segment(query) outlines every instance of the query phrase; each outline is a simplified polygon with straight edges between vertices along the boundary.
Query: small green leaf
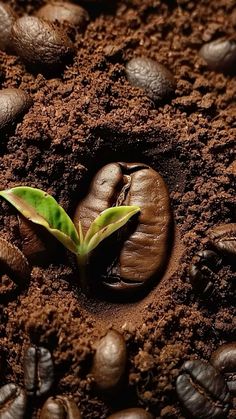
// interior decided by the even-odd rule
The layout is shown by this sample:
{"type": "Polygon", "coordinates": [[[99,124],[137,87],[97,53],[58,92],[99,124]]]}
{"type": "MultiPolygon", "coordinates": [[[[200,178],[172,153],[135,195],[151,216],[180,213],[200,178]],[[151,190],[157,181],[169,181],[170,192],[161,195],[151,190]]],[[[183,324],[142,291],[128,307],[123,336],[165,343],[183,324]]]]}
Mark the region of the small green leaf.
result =
{"type": "Polygon", "coordinates": [[[140,208],[137,206],[121,206],[109,208],[102,212],[92,223],[85,237],[82,249],[82,251],[88,253],[92,251],[102,241],[120,228],[127,223],[128,220],[134,215],[140,211],[140,208]]]}
{"type": "Polygon", "coordinates": [[[18,211],[31,221],[44,227],[54,236],[67,248],[74,253],[77,254],[80,243],[77,231],[72,221],[61,206],[56,201],[53,197],[39,189],[28,187],[16,187],[11,189],[0,191],[0,195],[13,205],[18,211]]]}

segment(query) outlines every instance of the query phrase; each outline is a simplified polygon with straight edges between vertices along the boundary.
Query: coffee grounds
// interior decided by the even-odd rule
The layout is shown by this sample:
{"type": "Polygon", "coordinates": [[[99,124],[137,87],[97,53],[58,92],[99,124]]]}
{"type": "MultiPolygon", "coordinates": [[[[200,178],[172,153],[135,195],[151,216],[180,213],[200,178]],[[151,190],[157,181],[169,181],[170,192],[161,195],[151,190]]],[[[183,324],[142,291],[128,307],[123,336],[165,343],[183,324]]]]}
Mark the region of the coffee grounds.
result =
{"type": "MultiPolygon", "coordinates": [[[[0,295],[0,328],[1,386],[11,381],[23,386],[23,353],[31,343],[46,347],[52,352],[55,363],[56,379],[51,395],[71,395],[79,405],[83,417],[103,419],[115,410],[135,406],[148,407],[155,417],[184,418],[175,391],[175,381],[184,360],[200,358],[209,360],[212,352],[221,344],[235,339],[235,271],[229,263],[224,262],[218,273],[212,298],[205,301],[195,294],[190,284],[188,270],[192,258],[198,251],[209,247],[207,229],[222,223],[235,222],[235,162],[236,87],[235,78],[210,71],[198,52],[203,43],[225,35],[230,36],[235,33],[236,17],[234,0],[169,1],[137,0],[124,0],[85,6],[92,17],[84,35],[76,34],[76,53],[74,59],[57,78],[48,78],[41,74],[30,73],[18,57],[0,52],[1,88],[20,88],[32,96],[34,104],[21,122],[1,139],[1,189],[22,185],[40,188],[53,195],[71,216],[97,170],[105,164],[115,161],[140,162],[146,163],[161,174],[169,187],[175,223],[175,237],[168,267],[162,280],[141,300],[126,304],[87,299],[81,295],[75,261],[67,252],[57,261],[45,267],[33,267],[31,281],[27,289],[17,293],[0,295]],[[97,340],[112,326],[123,333],[127,342],[129,358],[128,369],[129,388],[111,401],[103,400],[94,389],[90,374],[91,360],[97,340]],[[141,90],[130,85],[125,76],[125,63],[137,56],[146,56],[164,65],[172,71],[177,81],[176,95],[165,104],[156,105],[141,90]]],[[[16,211],[1,199],[1,236],[21,248],[16,211]]],[[[44,1],[8,1],[20,15],[36,11],[44,1]]],[[[34,401],[33,418],[38,418],[42,401],[34,401]]],[[[227,418],[235,418],[235,410],[232,406],[227,418]]]]}

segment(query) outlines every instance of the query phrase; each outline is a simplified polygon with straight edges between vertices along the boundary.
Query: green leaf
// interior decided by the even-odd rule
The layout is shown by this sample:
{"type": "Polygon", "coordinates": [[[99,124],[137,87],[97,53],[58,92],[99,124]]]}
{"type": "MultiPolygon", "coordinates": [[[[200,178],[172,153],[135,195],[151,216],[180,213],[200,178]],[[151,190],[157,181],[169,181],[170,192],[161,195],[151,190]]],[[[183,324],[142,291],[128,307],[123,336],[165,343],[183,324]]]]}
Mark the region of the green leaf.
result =
{"type": "Polygon", "coordinates": [[[140,208],[137,206],[121,206],[109,208],[102,212],[92,223],[85,237],[83,245],[81,249],[83,253],[88,253],[92,251],[102,241],[120,228],[127,223],[128,220],[134,215],[140,211],[140,208]]]}
{"type": "Polygon", "coordinates": [[[52,196],[39,189],[28,187],[16,187],[11,189],[0,191],[0,195],[13,205],[18,211],[31,221],[44,227],[54,236],[67,248],[74,253],[77,254],[80,243],[77,231],[72,221],[61,206],[56,201],[52,196]]]}

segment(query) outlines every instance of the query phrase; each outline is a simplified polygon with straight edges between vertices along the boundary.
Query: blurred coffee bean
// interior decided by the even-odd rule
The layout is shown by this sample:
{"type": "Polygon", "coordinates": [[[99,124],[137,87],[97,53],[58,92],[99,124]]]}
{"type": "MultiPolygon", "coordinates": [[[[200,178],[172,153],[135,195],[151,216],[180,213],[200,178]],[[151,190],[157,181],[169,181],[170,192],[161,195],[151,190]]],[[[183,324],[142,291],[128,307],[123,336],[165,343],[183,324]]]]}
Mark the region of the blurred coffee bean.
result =
{"type": "Polygon", "coordinates": [[[219,347],[212,355],[210,361],[212,365],[225,375],[225,377],[229,389],[232,394],[236,395],[236,342],[233,343],[225,344],[219,347]]]}
{"type": "Polygon", "coordinates": [[[207,43],[203,45],[199,52],[201,57],[205,60],[208,66],[211,70],[222,72],[235,72],[236,62],[236,40],[231,39],[231,40],[220,39],[207,43]]]}
{"type": "Polygon", "coordinates": [[[77,207],[74,219],[76,225],[81,221],[83,229],[87,231],[92,221],[104,210],[112,206],[127,205],[138,205],[141,210],[137,221],[132,222],[125,227],[113,241],[108,252],[102,251],[96,261],[96,275],[97,277],[99,268],[103,274],[105,287],[116,292],[133,292],[146,285],[151,278],[161,275],[168,256],[168,245],[170,241],[169,236],[172,216],[170,206],[169,195],[167,187],[161,176],[147,165],[140,163],[128,163],[120,162],[106,165],[98,172],[93,180],[87,195],[77,207]]]}
{"type": "Polygon", "coordinates": [[[221,260],[218,255],[214,252],[209,250],[204,250],[206,251],[201,251],[196,254],[193,259],[189,269],[190,281],[195,291],[201,294],[201,296],[209,296],[213,290],[214,284],[214,272],[216,268],[220,266],[221,260]]]}
{"type": "Polygon", "coordinates": [[[30,273],[31,271],[27,260],[23,254],[18,248],[2,238],[0,238],[0,267],[1,273],[6,273],[11,279],[15,283],[20,286],[24,286],[28,282],[30,278],[30,273]]]}
{"type": "Polygon", "coordinates": [[[20,215],[18,216],[19,224],[19,230],[22,242],[21,243],[22,251],[27,258],[32,264],[37,265],[43,265],[51,263],[55,259],[61,254],[61,248],[59,243],[54,237],[49,234],[47,230],[42,227],[31,222],[24,217],[20,215]]]}
{"type": "Polygon", "coordinates": [[[143,57],[137,57],[139,58],[134,58],[129,61],[126,66],[126,71],[127,77],[130,83],[134,86],[143,89],[150,98],[157,102],[161,101],[173,95],[175,90],[176,85],[174,77],[170,71],[163,65],[151,59],[143,57]]]}
{"type": "Polygon", "coordinates": [[[228,224],[223,224],[211,229],[208,231],[208,235],[213,246],[220,252],[227,255],[232,256],[236,256],[236,223],[230,223],[228,224]]]}
{"type": "Polygon", "coordinates": [[[176,388],[179,399],[182,404],[184,409],[191,415],[191,418],[202,419],[206,419],[225,418],[229,407],[228,405],[230,398],[229,392],[223,376],[210,364],[199,360],[185,362],[182,368],[183,373],[177,378],[176,384],[176,388]]]}
{"type": "Polygon", "coordinates": [[[52,358],[50,352],[46,348],[42,347],[29,347],[25,353],[24,362],[24,384],[28,394],[32,396],[34,395],[41,396],[47,393],[51,388],[53,384],[54,378],[54,368],[52,358]]]}
{"type": "Polygon", "coordinates": [[[17,16],[13,10],[10,6],[0,1],[0,50],[4,51],[8,51],[11,50],[11,34],[12,26],[14,22],[17,18],[17,16]]]}
{"type": "Polygon", "coordinates": [[[19,118],[25,114],[33,103],[31,98],[28,94],[21,90],[12,88],[8,88],[6,89],[0,90],[0,131],[8,128],[16,124],[19,118]]]}
{"type": "Polygon", "coordinates": [[[0,419],[22,419],[25,417],[26,405],[26,395],[24,391],[18,386],[12,383],[10,383],[0,388],[0,419]]]}
{"type": "Polygon", "coordinates": [[[35,70],[44,72],[48,72],[59,70],[73,54],[74,48],[72,43],[64,31],[63,31],[52,24],[36,17],[25,16],[16,20],[15,24],[13,25],[12,32],[13,44],[16,54],[29,66],[35,70]]]}
{"type": "Polygon", "coordinates": [[[125,340],[121,334],[114,330],[110,330],[105,337],[102,338],[98,344],[95,355],[94,356],[92,368],[92,372],[97,388],[102,392],[107,393],[113,393],[119,390],[121,385],[123,382],[125,374],[127,359],[127,353],[125,340]]]}
{"type": "Polygon", "coordinates": [[[50,397],[45,403],[43,407],[41,412],[40,419],[80,419],[82,418],[79,410],[75,402],[72,400],[66,397],[62,396],[57,396],[55,397],[50,397]]]}
{"type": "Polygon", "coordinates": [[[64,23],[66,22],[75,27],[80,31],[84,30],[89,20],[89,16],[86,10],[80,6],[67,2],[54,2],[45,5],[37,11],[37,17],[41,18],[50,22],[55,22],[64,23]]]}
{"type": "Polygon", "coordinates": [[[129,408],[113,414],[106,419],[153,419],[153,416],[142,408],[129,408]]]}

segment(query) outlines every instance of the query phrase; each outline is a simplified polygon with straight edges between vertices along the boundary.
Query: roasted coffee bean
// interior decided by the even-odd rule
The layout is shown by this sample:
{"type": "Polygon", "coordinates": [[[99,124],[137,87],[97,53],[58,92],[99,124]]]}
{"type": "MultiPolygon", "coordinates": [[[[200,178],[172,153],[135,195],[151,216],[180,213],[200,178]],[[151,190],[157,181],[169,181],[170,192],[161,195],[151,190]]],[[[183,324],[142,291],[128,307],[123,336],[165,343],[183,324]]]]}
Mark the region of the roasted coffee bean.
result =
{"type": "Polygon", "coordinates": [[[20,286],[25,285],[29,281],[30,277],[30,273],[31,271],[28,262],[23,254],[18,248],[2,238],[0,238],[0,267],[3,273],[7,273],[13,282],[20,286]]]}
{"type": "Polygon", "coordinates": [[[22,419],[25,417],[26,405],[26,395],[24,391],[18,386],[12,383],[10,383],[0,388],[0,419],[22,419]]]}
{"type": "Polygon", "coordinates": [[[58,396],[56,397],[50,397],[45,403],[43,407],[41,412],[40,419],[81,419],[81,415],[79,410],[75,402],[72,400],[66,397],[62,396],[58,396]]]}
{"type": "Polygon", "coordinates": [[[175,80],[171,72],[163,65],[151,59],[143,57],[137,57],[139,58],[134,58],[129,61],[126,66],[126,71],[127,77],[130,83],[134,86],[143,89],[149,97],[151,97],[155,102],[161,101],[173,95],[176,85],[175,80]]]}
{"type": "MultiPolygon", "coordinates": [[[[145,164],[139,163],[126,163],[120,162],[108,164],[99,171],[92,182],[88,195],[82,201],[78,206],[75,214],[74,221],[77,226],[80,219],[84,231],[87,231],[91,223],[101,212],[109,207],[123,205],[138,205],[141,210],[136,227],[132,232],[119,250],[119,255],[114,255],[115,258],[119,257],[119,262],[115,264],[113,259],[104,282],[105,286],[115,291],[125,291],[138,289],[144,285],[151,278],[160,275],[166,262],[168,252],[169,234],[171,222],[171,214],[168,190],[162,177],[155,171],[145,164]]],[[[107,259],[102,257],[102,262],[107,259]]],[[[109,247],[109,255],[112,253],[109,247]]],[[[118,233],[122,236],[122,232],[118,233]]]]}
{"type": "Polygon", "coordinates": [[[98,344],[95,355],[94,356],[92,368],[92,373],[97,387],[100,391],[104,392],[113,393],[119,389],[124,379],[127,360],[127,353],[125,340],[121,334],[114,330],[110,330],[105,337],[102,338],[98,344]]]}
{"type": "Polygon", "coordinates": [[[12,88],[8,88],[6,89],[0,90],[0,131],[8,128],[11,126],[15,125],[19,118],[25,114],[28,110],[32,104],[32,100],[28,94],[21,90],[12,88]]]}
{"type": "Polygon", "coordinates": [[[228,402],[229,404],[230,397],[228,389],[223,377],[213,366],[208,363],[198,360],[185,362],[182,368],[183,372],[177,379],[176,388],[179,399],[185,409],[191,416],[191,418],[202,419],[216,419],[225,418],[229,407],[228,402]]]}
{"type": "Polygon", "coordinates": [[[213,289],[214,285],[214,273],[213,273],[216,268],[220,266],[221,260],[218,255],[214,252],[209,250],[204,250],[206,251],[201,251],[196,254],[193,259],[189,269],[190,281],[195,291],[199,293],[204,297],[210,295],[213,289]]]}
{"type": "Polygon", "coordinates": [[[2,2],[0,2],[0,50],[5,51],[7,51],[11,49],[11,32],[14,21],[17,19],[17,16],[13,10],[10,6],[2,2]]]}
{"type": "Polygon", "coordinates": [[[50,22],[54,22],[58,21],[60,23],[64,23],[66,22],[75,27],[82,32],[84,30],[89,20],[89,16],[86,10],[80,6],[67,2],[53,2],[46,5],[39,9],[37,13],[37,17],[41,18],[50,22]]]}
{"type": "Polygon", "coordinates": [[[46,229],[29,221],[23,216],[19,215],[18,217],[19,223],[19,230],[22,242],[21,243],[22,251],[29,261],[33,264],[40,265],[44,265],[50,263],[60,255],[61,248],[59,243],[54,237],[50,235],[46,229]]]}
{"type": "Polygon", "coordinates": [[[208,235],[210,239],[212,244],[218,251],[227,255],[236,256],[236,223],[231,223],[229,224],[223,224],[211,229],[208,231],[208,235]]]}
{"type": "Polygon", "coordinates": [[[53,384],[54,378],[54,368],[52,358],[50,352],[46,348],[42,347],[29,347],[25,354],[24,361],[24,383],[28,394],[31,395],[41,396],[47,393],[51,388],[53,384]]]}
{"type": "Polygon", "coordinates": [[[212,365],[225,375],[225,378],[227,382],[228,387],[231,393],[236,395],[236,342],[233,343],[225,344],[219,347],[212,355],[210,361],[212,365]]]}
{"type": "Polygon", "coordinates": [[[129,408],[113,414],[106,419],[153,419],[153,416],[142,408],[129,408]]]}
{"type": "Polygon", "coordinates": [[[236,60],[236,40],[230,39],[232,40],[219,39],[214,41],[207,43],[200,48],[200,53],[201,57],[205,60],[211,70],[222,72],[235,72],[236,60]]]}
{"type": "Polygon", "coordinates": [[[39,70],[45,72],[50,71],[54,71],[60,68],[64,65],[68,58],[72,56],[73,50],[73,45],[67,35],[61,30],[51,23],[45,21],[36,17],[25,16],[18,19],[13,26],[12,30],[13,44],[15,52],[19,55],[24,62],[35,70],[39,70]]]}

